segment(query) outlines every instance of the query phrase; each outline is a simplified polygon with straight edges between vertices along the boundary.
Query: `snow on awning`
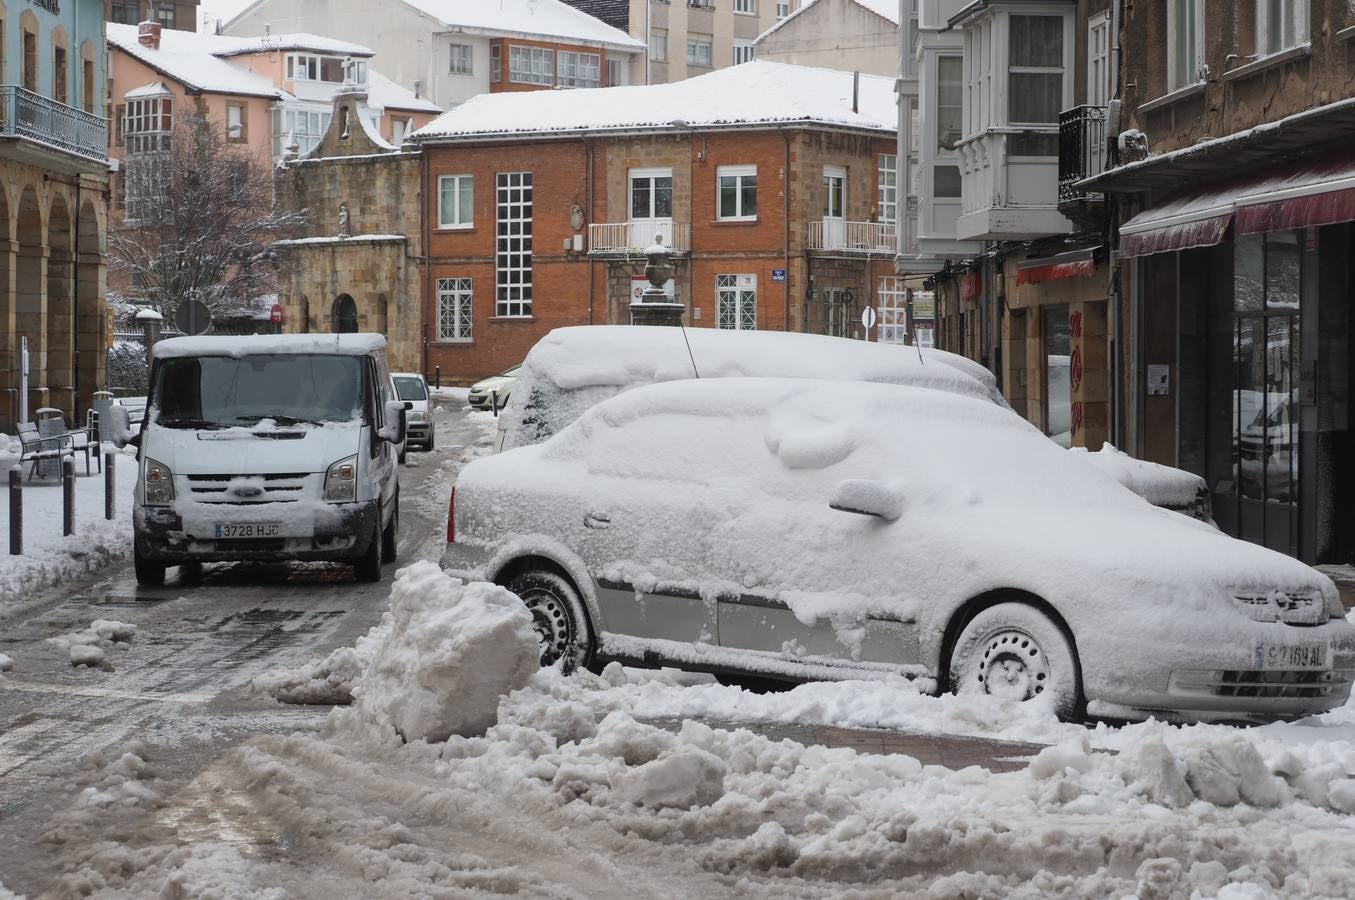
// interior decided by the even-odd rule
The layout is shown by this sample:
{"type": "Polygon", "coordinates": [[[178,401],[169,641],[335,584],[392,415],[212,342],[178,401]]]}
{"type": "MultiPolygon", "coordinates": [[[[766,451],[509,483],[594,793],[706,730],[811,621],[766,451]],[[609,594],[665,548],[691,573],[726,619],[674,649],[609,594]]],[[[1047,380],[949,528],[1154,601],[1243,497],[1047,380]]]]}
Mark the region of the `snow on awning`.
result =
{"type": "Polygon", "coordinates": [[[1182,195],[1140,212],[1121,226],[1120,256],[1127,258],[1217,245],[1225,239],[1233,219],[1233,188],[1226,186],[1207,191],[1198,191],[1182,195]]]}
{"type": "Polygon", "coordinates": [[[1089,247],[1062,253],[1047,257],[1040,257],[1022,260],[1017,263],[1017,285],[1032,284],[1074,277],[1088,277],[1094,274],[1096,266],[1094,256],[1096,248],[1089,247]]]}

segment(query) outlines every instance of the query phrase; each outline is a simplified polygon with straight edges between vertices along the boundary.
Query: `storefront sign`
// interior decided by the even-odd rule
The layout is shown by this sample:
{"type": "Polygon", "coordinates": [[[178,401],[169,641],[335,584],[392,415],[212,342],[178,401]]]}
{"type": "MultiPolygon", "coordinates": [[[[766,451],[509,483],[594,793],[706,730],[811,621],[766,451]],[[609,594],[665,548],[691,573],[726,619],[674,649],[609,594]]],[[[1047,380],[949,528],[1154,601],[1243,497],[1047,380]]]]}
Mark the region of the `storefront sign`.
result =
{"type": "Polygon", "coordinates": [[[966,275],[961,278],[960,285],[960,299],[963,301],[971,301],[976,300],[982,295],[982,275],[978,272],[974,272],[966,275]]]}

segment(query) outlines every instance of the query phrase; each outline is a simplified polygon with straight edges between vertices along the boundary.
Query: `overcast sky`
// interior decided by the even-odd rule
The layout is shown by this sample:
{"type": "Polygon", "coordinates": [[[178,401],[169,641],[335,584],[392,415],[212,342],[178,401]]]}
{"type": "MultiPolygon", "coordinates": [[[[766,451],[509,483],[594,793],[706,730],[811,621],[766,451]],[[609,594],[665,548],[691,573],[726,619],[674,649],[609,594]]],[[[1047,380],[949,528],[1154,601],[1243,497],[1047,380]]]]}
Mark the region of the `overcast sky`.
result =
{"type": "Polygon", "coordinates": [[[216,19],[220,19],[224,23],[247,6],[252,0],[202,0],[199,9],[199,30],[210,31],[214,28],[216,19]],[[202,28],[203,15],[207,16],[207,26],[202,28]]]}

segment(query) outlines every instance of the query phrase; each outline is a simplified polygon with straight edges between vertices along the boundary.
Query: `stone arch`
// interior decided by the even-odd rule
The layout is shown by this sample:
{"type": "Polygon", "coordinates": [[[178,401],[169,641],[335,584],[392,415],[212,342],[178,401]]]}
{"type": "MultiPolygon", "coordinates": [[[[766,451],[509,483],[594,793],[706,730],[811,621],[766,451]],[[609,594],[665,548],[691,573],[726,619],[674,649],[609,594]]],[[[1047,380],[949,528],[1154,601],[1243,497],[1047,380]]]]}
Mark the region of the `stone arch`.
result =
{"type": "Polygon", "coordinates": [[[81,411],[93,405],[93,392],[101,387],[105,375],[106,341],[106,308],[104,300],[104,262],[106,238],[98,204],[89,196],[79,206],[75,230],[75,295],[76,363],[75,367],[77,407],[75,411],[77,419],[81,411]]]}
{"type": "MultiPolygon", "coordinates": [[[[16,316],[16,335],[27,338],[29,354],[29,416],[36,407],[48,405],[45,391],[46,353],[46,312],[45,279],[46,257],[44,226],[40,202],[35,188],[31,184],[24,187],[20,196],[15,223],[14,299],[16,316]]],[[[19,348],[16,337],[16,353],[19,348]]]]}
{"type": "Polygon", "coordinates": [[[75,411],[74,390],[75,311],[74,306],[74,248],[72,214],[64,193],[54,193],[51,199],[46,232],[46,316],[47,346],[46,385],[49,390],[48,405],[61,408],[73,419],[75,411]]]}
{"type": "Polygon", "coordinates": [[[389,301],[387,295],[383,293],[378,295],[376,302],[376,331],[384,335],[388,335],[388,330],[390,321],[389,316],[389,301]]]}
{"type": "Polygon", "coordinates": [[[333,333],[351,333],[359,331],[359,319],[357,305],[353,298],[348,294],[344,293],[337,296],[331,310],[332,329],[333,333]]]}
{"type": "Polygon", "coordinates": [[[301,333],[310,333],[311,329],[311,322],[310,303],[307,296],[302,295],[300,299],[300,329],[301,333]]]}

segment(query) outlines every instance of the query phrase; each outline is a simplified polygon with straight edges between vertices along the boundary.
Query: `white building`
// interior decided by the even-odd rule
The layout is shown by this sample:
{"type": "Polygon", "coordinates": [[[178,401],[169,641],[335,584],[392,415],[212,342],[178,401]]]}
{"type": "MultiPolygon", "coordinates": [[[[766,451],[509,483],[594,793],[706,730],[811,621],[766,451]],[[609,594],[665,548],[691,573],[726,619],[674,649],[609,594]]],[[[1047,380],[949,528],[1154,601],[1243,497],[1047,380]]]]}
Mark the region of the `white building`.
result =
{"type": "Polygon", "coordinates": [[[899,75],[900,61],[899,36],[901,3],[897,0],[809,0],[788,16],[780,20],[756,39],[753,50],[757,58],[779,62],[844,70],[893,77],[899,75]]]}

